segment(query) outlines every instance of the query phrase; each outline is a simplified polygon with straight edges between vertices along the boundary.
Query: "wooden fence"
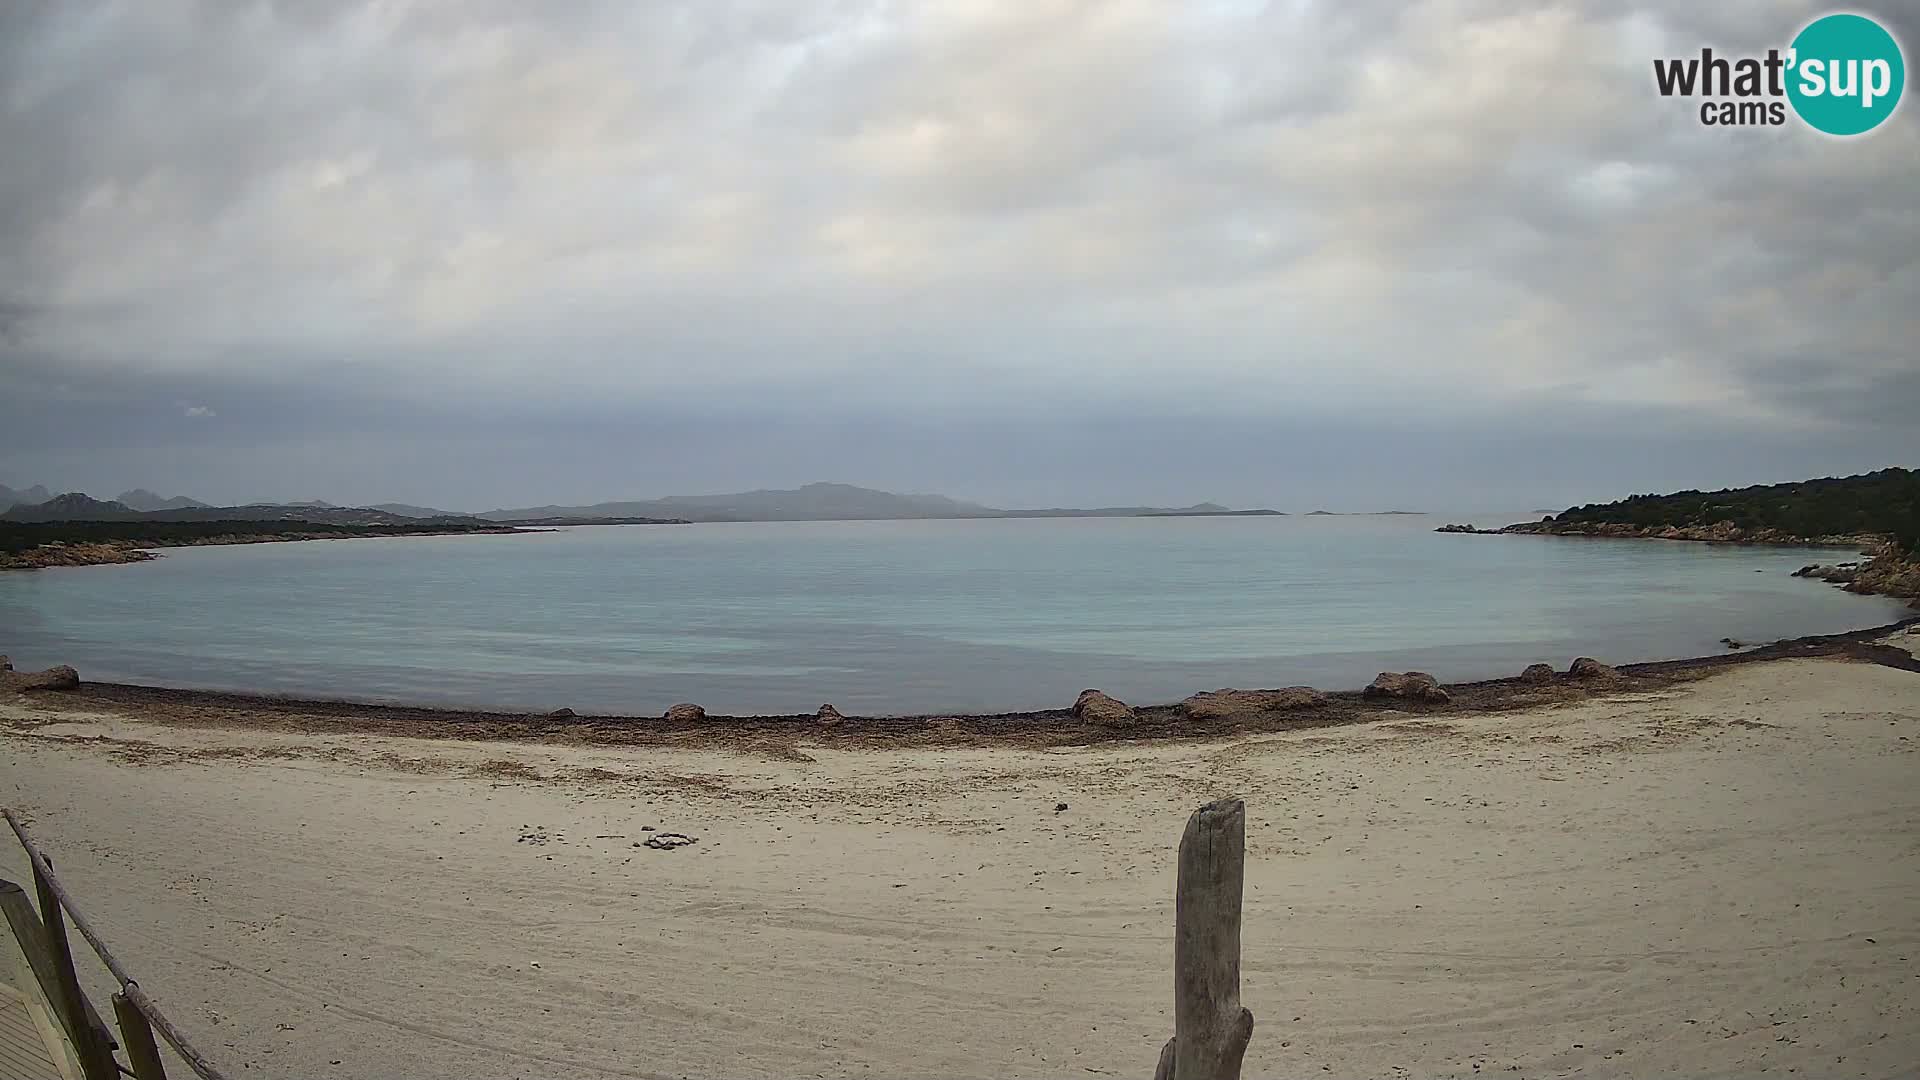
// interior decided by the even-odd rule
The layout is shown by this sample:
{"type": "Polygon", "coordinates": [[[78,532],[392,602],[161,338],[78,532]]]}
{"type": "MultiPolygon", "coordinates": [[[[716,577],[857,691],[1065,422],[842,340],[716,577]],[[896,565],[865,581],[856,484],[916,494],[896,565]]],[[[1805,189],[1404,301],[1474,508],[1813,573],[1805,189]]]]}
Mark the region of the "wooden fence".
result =
{"type": "MultiPolygon", "coordinates": [[[[227,1080],[156,1007],[103,943],[53,873],[52,866],[10,811],[2,812],[31,860],[39,906],[38,915],[17,884],[0,880],[0,905],[78,1055],[86,1080],[116,1080],[123,1071],[139,1080],[166,1080],[154,1035],[157,1031],[201,1080],[227,1080]],[[67,933],[69,918],[121,986],[111,999],[121,1039],[119,1043],[79,987],[67,933]],[[117,1062],[115,1049],[125,1052],[128,1065],[117,1062]]],[[[1174,961],[1175,1034],[1162,1049],[1154,1080],[1238,1080],[1254,1017],[1239,1002],[1241,922],[1245,855],[1245,805],[1240,799],[1211,802],[1192,813],[1179,844],[1174,961]]]]}
{"type": "Polygon", "coordinates": [[[86,1080],[116,1080],[124,1072],[142,1080],[165,1080],[166,1074],[155,1038],[156,1031],[201,1080],[227,1080],[160,1010],[112,954],[54,874],[52,863],[38,848],[11,811],[0,811],[30,858],[38,902],[38,912],[18,884],[0,880],[0,907],[72,1046],[86,1080]],[[67,930],[69,919],[120,985],[111,1000],[119,1030],[118,1042],[80,988],[67,930]],[[128,1064],[121,1065],[114,1051],[124,1051],[128,1064]]]}

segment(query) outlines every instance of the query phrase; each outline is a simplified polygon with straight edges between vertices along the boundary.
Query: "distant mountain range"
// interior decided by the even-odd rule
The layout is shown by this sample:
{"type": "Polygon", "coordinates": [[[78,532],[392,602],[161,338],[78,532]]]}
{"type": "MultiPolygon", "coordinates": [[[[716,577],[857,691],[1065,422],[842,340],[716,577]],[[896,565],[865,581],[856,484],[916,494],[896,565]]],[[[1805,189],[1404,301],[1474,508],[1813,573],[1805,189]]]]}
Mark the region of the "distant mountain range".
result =
{"type": "Polygon", "coordinates": [[[610,520],[716,522],[940,519],[1233,516],[1279,516],[1275,510],[1233,510],[1213,502],[1175,508],[1144,506],[1007,510],[930,494],[901,494],[837,483],[813,483],[794,489],[607,502],[585,505],[553,505],[502,509],[471,516],[413,504],[385,503],[351,509],[322,501],[274,503],[266,502],[220,507],[183,496],[166,498],[140,488],[124,493],[113,501],[99,501],[77,492],[52,497],[40,486],[21,492],[0,488],[6,502],[0,519],[16,521],[151,520],[190,521],[225,520],[302,520],[332,524],[374,524],[435,519],[554,523],[610,520]]]}
{"type": "Polygon", "coordinates": [[[137,488],[120,494],[113,500],[133,510],[144,512],[205,507],[209,504],[184,496],[178,496],[167,498],[145,489],[137,488]]]}
{"type": "Polygon", "coordinates": [[[0,512],[15,505],[26,504],[31,505],[45,502],[54,496],[45,487],[38,485],[22,490],[16,490],[0,484],[0,512]]]}
{"type": "MultiPolygon", "coordinates": [[[[223,521],[296,521],[332,525],[415,525],[424,519],[406,515],[398,515],[371,508],[348,508],[302,504],[256,504],[222,507],[186,500],[191,505],[175,505],[164,509],[141,511],[121,500],[101,501],[79,493],[66,493],[36,504],[15,504],[0,514],[0,522],[134,521],[177,522],[223,521]]],[[[480,520],[469,516],[448,515],[447,520],[478,524],[480,520]]],[[[176,504],[180,500],[159,500],[176,504]]]]}
{"type": "Polygon", "coordinates": [[[601,503],[582,506],[547,506],[492,510],[477,516],[497,522],[556,517],[578,518],[639,517],[674,518],[704,522],[745,521],[872,520],[1008,518],[1203,516],[1239,514],[1274,515],[1277,511],[1233,511],[1217,504],[1203,503],[1181,509],[1140,506],[1087,509],[1059,508],[1028,510],[1005,510],[937,495],[900,494],[837,483],[811,483],[796,489],[753,491],[723,495],[670,496],[652,500],[601,503]]]}

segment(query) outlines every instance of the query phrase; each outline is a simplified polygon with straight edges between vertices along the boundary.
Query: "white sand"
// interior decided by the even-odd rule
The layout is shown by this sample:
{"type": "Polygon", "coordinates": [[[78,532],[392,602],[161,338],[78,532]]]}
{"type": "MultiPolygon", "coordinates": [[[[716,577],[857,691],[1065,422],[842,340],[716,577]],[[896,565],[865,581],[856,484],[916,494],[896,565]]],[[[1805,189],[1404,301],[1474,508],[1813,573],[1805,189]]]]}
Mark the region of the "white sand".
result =
{"type": "MultiPolygon", "coordinates": [[[[807,746],[807,760],[725,753],[273,734],[61,715],[0,702],[0,801],[26,811],[70,884],[152,993],[236,1076],[430,1078],[669,1076],[1147,1076],[1170,1029],[1171,890],[1176,838],[1190,808],[1221,793],[1245,796],[1250,816],[1244,999],[1257,1017],[1247,1076],[1753,1076],[1916,1076],[1920,1039],[1920,675],[1843,661],[1796,661],[1740,668],[1670,692],[1503,715],[1369,725],[1219,743],[1068,750],[839,751],[807,746]],[[645,824],[697,834],[697,845],[669,853],[633,847],[645,824]]],[[[21,880],[24,861],[9,850],[0,873],[21,880]]]]}

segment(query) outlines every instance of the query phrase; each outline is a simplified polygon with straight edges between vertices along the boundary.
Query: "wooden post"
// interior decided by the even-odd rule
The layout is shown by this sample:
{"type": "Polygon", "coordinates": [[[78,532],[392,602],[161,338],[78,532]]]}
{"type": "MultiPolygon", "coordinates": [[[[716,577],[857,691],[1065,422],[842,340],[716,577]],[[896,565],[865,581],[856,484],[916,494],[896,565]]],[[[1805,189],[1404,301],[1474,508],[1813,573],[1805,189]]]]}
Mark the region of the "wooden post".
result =
{"type": "Polygon", "coordinates": [[[112,1000],[124,1046],[136,1080],[166,1080],[166,1075],[151,1028],[145,1016],[124,993],[116,993],[112,1000]]]}
{"type": "Polygon", "coordinates": [[[34,871],[40,913],[58,992],[58,1006],[87,1080],[118,1080],[118,1068],[109,1049],[93,1026],[91,1012],[79,985],[66,930],[66,921],[63,908],[49,881],[36,864],[34,871]]]}
{"type": "Polygon", "coordinates": [[[1252,1035],[1253,1017],[1239,1002],[1240,943],[1245,844],[1245,805],[1240,799],[1223,799],[1205,805],[1191,815],[1180,843],[1176,906],[1175,961],[1175,1035],[1163,1049],[1155,1075],[1158,1080],[1239,1080],[1244,1053],[1252,1035]]]}

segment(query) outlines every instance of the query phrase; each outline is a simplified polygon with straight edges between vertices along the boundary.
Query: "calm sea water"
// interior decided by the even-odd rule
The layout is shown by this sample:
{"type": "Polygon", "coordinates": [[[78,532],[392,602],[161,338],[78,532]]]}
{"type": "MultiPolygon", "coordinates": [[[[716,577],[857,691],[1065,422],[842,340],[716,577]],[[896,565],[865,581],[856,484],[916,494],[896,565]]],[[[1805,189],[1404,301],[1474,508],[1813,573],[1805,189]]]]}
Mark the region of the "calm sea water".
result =
{"type": "Polygon", "coordinates": [[[1788,577],[1797,566],[1847,553],[1669,543],[1432,534],[1439,517],[1412,516],[806,523],[582,527],[534,535],[360,540],[172,550],[155,563],[0,574],[0,648],[24,668],[71,662],[91,679],[413,702],[653,713],[684,699],[724,712],[802,712],[829,701],[848,711],[975,711],[1064,706],[1089,685],[1137,702],[1169,701],[1201,688],[1302,684],[1352,689],[1384,669],[1421,668],[1450,681],[1517,673],[1525,664],[1590,654],[1615,663],[1717,652],[1720,637],[1759,640],[1876,626],[1907,614],[1903,605],[1788,577]]]}

